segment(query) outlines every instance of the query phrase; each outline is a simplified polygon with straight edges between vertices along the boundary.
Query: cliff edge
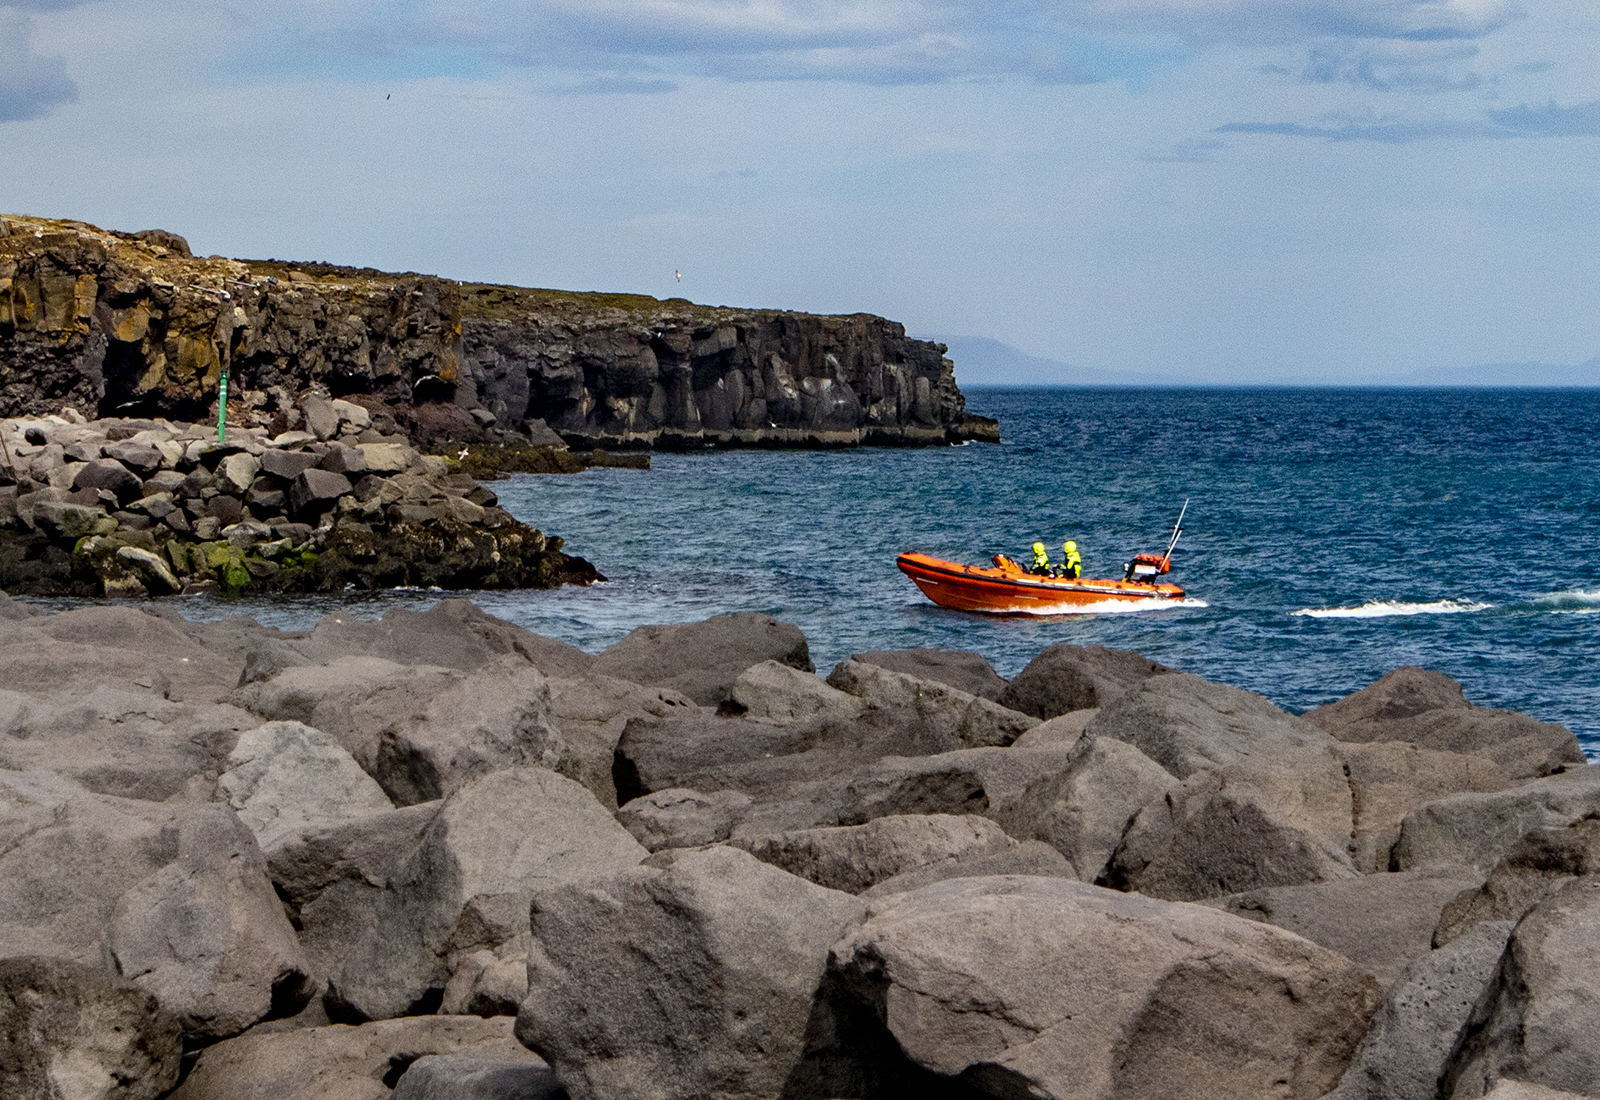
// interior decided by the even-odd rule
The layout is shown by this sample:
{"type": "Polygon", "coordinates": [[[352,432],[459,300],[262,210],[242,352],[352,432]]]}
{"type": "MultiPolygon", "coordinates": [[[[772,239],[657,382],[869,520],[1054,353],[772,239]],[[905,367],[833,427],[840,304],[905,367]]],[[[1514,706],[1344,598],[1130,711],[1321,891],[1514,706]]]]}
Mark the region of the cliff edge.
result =
{"type": "Polygon", "coordinates": [[[5,215],[0,221],[0,416],[43,415],[69,405],[89,416],[206,418],[214,408],[221,372],[229,371],[229,419],[282,431],[294,427],[298,395],[314,388],[357,401],[420,445],[545,436],[542,420],[577,447],[931,445],[1000,438],[996,421],[968,414],[943,345],[907,338],[902,325],[871,315],[832,316],[694,305],[684,300],[463,284],[430,276],[321,264],[194,257],[183,238],[165,231],[111,232],[80,222],[5,215]]]}

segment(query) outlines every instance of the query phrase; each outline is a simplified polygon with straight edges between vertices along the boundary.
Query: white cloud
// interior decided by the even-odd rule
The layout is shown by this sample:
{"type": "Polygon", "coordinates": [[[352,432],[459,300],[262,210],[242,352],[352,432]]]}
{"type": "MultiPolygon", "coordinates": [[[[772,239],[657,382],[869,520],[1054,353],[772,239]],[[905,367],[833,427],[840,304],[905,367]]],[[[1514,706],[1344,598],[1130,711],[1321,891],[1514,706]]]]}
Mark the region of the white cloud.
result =
{"type": "MultiPolygon", "coordinates": [[[[77,101],[77,86],[67,75],[64,58],[45,57],[32,52],[33,27],[30,19],[21,12],[0,7],[0,122],[28,120],[45,116],[57,105],[77,101]]],[[[57,3],[56,7],[71,6],[57,3]]]]}

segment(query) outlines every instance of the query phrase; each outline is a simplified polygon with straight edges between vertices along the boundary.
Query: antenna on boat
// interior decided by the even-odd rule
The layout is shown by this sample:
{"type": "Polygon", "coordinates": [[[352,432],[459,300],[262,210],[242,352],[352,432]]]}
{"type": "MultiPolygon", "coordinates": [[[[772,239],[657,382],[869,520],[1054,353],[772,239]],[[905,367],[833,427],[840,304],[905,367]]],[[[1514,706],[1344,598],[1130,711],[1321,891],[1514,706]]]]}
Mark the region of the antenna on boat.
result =
{"type": "Polygon", "coordinates": [[[1161,568],[1162,573],[1167,572],[1170,564],[1170,556],[1182,532],[1181,524],[1190,499],[1186,498],[1175,526],[1168,546],[1162,559],[1161,568]]]}

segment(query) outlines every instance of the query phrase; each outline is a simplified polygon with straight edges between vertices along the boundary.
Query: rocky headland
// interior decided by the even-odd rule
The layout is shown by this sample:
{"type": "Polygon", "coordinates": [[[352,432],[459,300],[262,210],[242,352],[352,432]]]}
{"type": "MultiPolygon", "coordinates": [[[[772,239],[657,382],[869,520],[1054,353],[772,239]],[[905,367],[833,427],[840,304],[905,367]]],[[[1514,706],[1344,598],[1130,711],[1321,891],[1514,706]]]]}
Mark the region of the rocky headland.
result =
{"type": "Polygon", "coordinates": [[[292,430],[299,395],[314,387],[366,406],[424,449],[465,443],[549,441],[551,428],[575,448],[606,447],[931,445],[999,438],[995,421],[968,414],[943,345],[907,338],[900,324],[869,315],[837,316],[700,306],[684,300],[490,286],[325,264],[194,257],[183,238],[168,232],[117,233],[78,222],[7,215],[0,219],[0,416],[47,415],[69,405],[83,415],[205,421],[212,414],[222,373],[228,371],[231,419],[292,430]]]}
{"type": "Polygon", "coordinates": [[[274,1100],[952,1098],[1456,1100],[1600,1097],[1600,776],[1564,727],[1474,705],[1442,674],[1403,667],[1347,698],[1298,717],[1257,696],[1120,651],[1053,645],[1007,682],[977,654],[920,650],[857,654],[821,677],[797,628],[751,612],[680,626],[644,626],[595,656],[497,620],[459,599],[365,623],[336,610],[307,633],[283,633],[244,619],[197,625],[158,605],[90,607],[53,614],[0,599],[0,1097],[274,1100]]]}

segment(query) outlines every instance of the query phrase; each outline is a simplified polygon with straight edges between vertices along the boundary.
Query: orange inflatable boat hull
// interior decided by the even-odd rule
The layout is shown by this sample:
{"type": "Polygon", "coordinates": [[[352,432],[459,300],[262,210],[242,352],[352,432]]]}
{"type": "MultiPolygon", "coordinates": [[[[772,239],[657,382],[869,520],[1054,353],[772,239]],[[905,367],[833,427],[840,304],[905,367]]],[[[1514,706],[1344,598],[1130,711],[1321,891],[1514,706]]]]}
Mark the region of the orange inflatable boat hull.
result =
{"type": "Polygon", "coordinates": [[[933,603],[956,610],[1008,614],[1065,614],[1098,605],[1127,602],[1156,603],[1180,600],[1186,595],[1182,587],[1143,580],[1056,578],[1031,574],[1006,557],[993,567],[966,566],[912,551],[898,555],[897,565],[933,603]]]}

